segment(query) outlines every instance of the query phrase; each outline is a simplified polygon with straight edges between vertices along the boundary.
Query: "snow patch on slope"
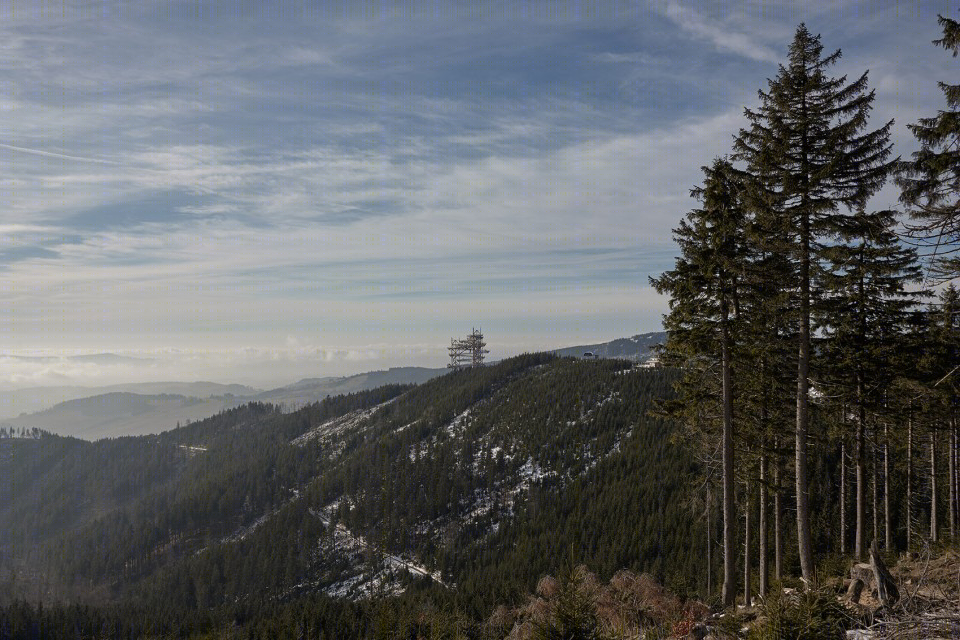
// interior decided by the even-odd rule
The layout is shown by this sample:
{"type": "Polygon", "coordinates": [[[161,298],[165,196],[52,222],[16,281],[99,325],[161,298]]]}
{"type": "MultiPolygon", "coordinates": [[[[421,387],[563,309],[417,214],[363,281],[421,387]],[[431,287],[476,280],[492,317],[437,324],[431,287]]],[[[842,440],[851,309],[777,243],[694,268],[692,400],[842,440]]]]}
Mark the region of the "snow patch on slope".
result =
{"type": "Polygon", "coordinates": [[[384,407],[396,401],[397,397],[368,409],[357,410],[318,425],[291,441],[295,446],[304,446],[311,441],[316,439],[329,440],[336,438],[349,431],[362,426],[371,418],[384,407]]]}
{"type": "Polygon", "coordinates": [[[417,577],[425,577],[445,587],[453,586],[443,581],[439,571],[431,571],[417,560],[405,554],[392,554],[370,542],[363,536],[352,532],[341,523],[332,524],[332,517],[341,501],[337,500],[321,510],[310,509],[310,513],[319,519],[326,528],[332,529],[329,544],[332,550],[346,555],[354,560],[353,565],[360,571],[347,576],[324,588],[324,592],[332,596],[359,599],[374,596],[401,594],[404,590],[397,580],[397,575],[404,573],[417,577]],[[370,564],[363,561],[364,556],[377,558],[376,566],[371,570],[370,564]]]}
{"type": "Polygon", "coordinates": [[[455,437],[465,431],[467,425],[468,425],[472,407],[467,409],[452,420],[443,430],[451,437],[455,437]]]}

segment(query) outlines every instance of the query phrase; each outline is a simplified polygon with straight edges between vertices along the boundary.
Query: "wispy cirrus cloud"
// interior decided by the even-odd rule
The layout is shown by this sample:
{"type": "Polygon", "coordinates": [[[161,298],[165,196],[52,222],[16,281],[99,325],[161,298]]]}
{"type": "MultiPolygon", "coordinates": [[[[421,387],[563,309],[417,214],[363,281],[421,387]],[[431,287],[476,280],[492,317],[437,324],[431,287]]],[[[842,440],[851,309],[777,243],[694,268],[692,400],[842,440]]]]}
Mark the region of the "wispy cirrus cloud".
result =
{"type": "Polygon", "coordinates": [[[761,62],[779,62],[782,58],[775,49],[762,43],[756,34],[750,34],[739,31],[736,26],[739,21],[715,19],[704,12],[687,7],[676,0],[671,0],[666,4],[665,14],[683,31],[706,40],[720,50],[734,53],[761,62]]]}
{"type": "MultiPolygon", "coordinates": [[[[775,71],[799,19],[824,36],[825,48],[844,47],[843,73],[877,68],[878,116],[928,113],[940,103],[934,81],[950,69],[927,42],[935,36],[935,15],[852,15],[850,7],[708,3],[574,3],[410,3],[399,13],[378,5],[343,3],[342,12],[322,4],[289,11],[257,3],[227,9],[162,0],[124,5],[122,12],[95,15],[88,3],[66,4],[57,17],[22,11],[0,22],[0,254],[4,261],[0,284],[10,302],[0,313],[0,332],[13,338],[9,348],[188,349],[203,353],[245,348],[284,350],[288,337],[323,353],[385,353],[379,344],[440,345],[469,325],[482,322],[501,349],[592,342],[656,327],[667,304],[645,284],[673,261],[670,231],[691,204],[687,191],[701,179],[699,167],[728,152],[746,106],[775,71]],[[931,85],[902,84],[920,67],[931,85]]],[[[318,371],[346,372],[359,361],[340,356],[310,360],[318,371]]]]}
{"type": "Polygon", "coordinates": [[[107,160],[99,158],[94,158],[84,157],[55,152],[29,148],[0,143],[0,148],[34,155],[71,160],[82,162],[87,162],[99,164],[118,165],[119,162],[112,160],[107,160]]]}

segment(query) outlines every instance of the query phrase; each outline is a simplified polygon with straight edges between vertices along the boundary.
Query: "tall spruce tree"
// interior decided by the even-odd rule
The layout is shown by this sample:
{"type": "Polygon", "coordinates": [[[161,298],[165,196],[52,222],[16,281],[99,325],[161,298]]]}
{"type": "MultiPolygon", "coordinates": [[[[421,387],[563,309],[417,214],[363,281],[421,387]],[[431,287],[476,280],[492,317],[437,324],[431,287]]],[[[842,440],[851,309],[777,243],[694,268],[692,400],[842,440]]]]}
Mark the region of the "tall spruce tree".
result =
{"type": "MultiPolygon", "coordinates": [[[[745,268],[744,286],[740,301],[743,363],[738,372],[737,384],[740,415],[746,419],[740,429],[742,441],[758,455],[759,512],[758,525],[758,567],[760,595],[765,597],[769,586],[769,529],[773,527],[776,576],[779,580],[782,560],[781,494],[779,483],[783,460],[779,426],[790,422],[789,405],[792,397],[790,367],[796,361],[793,351],[797,323],[784,311],[790,309],[792,288],[789,284],[796,274],[790,259],[781,252],[782,238],[777,229],[765,228],[764,220],[751,216],[747,227],[749,253],[745,268]],[[768,510],[770,488],[773,492],[773,515],[768,510]]],[[[749,180],[749,174],[740,173],[741,180],[749,180]]]]}
{"type": "Polygon", "coordinates": [[[892,211],[867,212],[860,210],[851,218],[840,243],[823,250],[828,261],[824,281],[824,303],[821,323],[823,331],[822,351],[831,365],[824,367],[823,375],[834,397],[853,413],[855,458],[856,514],[855,557],[859,560],[866,554],[866,426],[868,413],[881,412],[889,388],[894,378],[892,362],[902,344],[900,340],[908,314],[925,292],[906,288],[921,278],[915,250],[902,246],[894,230],[896,219],[892,211]]]}
{"type": "MultiPolygon", "coordinates": [[[[920,244],[932,250],[931,275],[945,281],[960,276],[960,208],[960,85],[940,82],[939,86],[946,98],[947,109],[939,111],[936,116],[921,119],[916,123],[908,126],[922,147],[911,155],[911,159],[896,163],[896,181],[901,190],[901,200],[908,208],[915,223],[908,227],[920,244]]],[[[932,42],[956,55],[960,54],[960,23],[939,15],[939,23],[943,30],[943,38],[932,42]]]]}
{"type": "Polygon", "coordinates": [[[769,228],[779,228],[784,238],[782,250],[796,265],[796,310],[798,325],[795,443],[796,496],[799,556],[803,578],[810,584],[815,582],[808,483],[807,442],[810,416],[808,408],[811,366],[811,316],[822,260],[822,240],[838,233],[844,218],[841,207],[851,210],[864,206],[868,198],[882,186],[888,171],[890,122],[875,131],[865,131],[874,96],[868,89],[866,72],[854,81],[827,76],[827,70],[839,60],[840,50],[826,57],[819,39],[801,23],[790,47],[787,65],[781,65],[776,79],[768,81],[768,91],[759,91],[760,107],[744,111],[751,126],[740,131],[735,141],[735,157],[747,164],[752,205],[758,218],[770,218],[769,228]]]}
{"type": "Polygon", "coordinates": [[[727,160],[718,159],[709,167],[703,167],[705,178],[703,186],[692,190],[691,194],[704,205],[691,211],[673,232],[682,256],[676,258],[675,268],[650,281],[659,292],[670,295],[670,312],[664,319],[664,326],[668,333],[667,351],[695,358],[705,357],[719,363],[721,380],[724,578],[722,599],[726,606],[733,605],[736,595],[737,513],[735,499],[734,466],[734,398],[732,368],[735,354],[740,292],[747,248],[745,211],[742,205],[743,188],[738,175],[727,160]]]}
{"type": "Polygon", "coordinates": [[[939,524],[938,519],[940,486],[936,450],[940,432],[949,432],[956,417],[956,407],[960,392],[960,292],[951,284],[940,293],[938,303],[931,305],[927,316],[926,339],[922,355],[919,359],[918,370],[922,393],[921,397],[924,422],[928,432],[930,470],[929,475],[930,515],[929,525],[930,539],[936,543],[939,535],[939,524]]]}

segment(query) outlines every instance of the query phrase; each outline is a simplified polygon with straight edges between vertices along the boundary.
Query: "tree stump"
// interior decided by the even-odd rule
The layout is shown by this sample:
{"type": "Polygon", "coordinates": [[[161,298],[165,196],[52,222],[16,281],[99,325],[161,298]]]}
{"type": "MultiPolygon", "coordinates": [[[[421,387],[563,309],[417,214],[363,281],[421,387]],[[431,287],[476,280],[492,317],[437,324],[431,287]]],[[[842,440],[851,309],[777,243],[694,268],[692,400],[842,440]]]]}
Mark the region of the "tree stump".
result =
{"type": "Polygon", "coordinates": [[[860,600],[861,594],[865,586],[865,584],[863,580],[859,578],[854,578],[849,585],[846,595],[846,599],[851,603],[858,604],[860,600]]]}
{"type": "Polygon", "coordinates": [[[871,546],[870,551],[871,565],[876,583],[876,587],[879,600],[883,606],[889,608],[896,604],[899,599],[899,592],[895,582],[892,576],[882,560],[879,553],[876,539],[874,539],[871,546]]]}
{"type": "Polygon", "coordinates": [[[874,575],[872,567],[870,564],[863,563],[859,563],[852,566],[850,570],[850,576],[852,580],[861,580],[866,585],[872,585],[874,580],[874,575]]]}

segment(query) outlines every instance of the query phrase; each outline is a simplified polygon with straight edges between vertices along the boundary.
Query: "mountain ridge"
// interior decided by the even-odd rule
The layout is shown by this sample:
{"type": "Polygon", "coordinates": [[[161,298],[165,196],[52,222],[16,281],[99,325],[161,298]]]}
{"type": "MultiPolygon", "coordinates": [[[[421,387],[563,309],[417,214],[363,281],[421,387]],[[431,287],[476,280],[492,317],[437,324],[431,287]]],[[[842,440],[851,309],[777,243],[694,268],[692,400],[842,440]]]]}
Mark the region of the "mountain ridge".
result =
{"type": "Polygon", "coordinates": [[[244,385],[199,381],[188,382],[178,381],[161,381],[157,382],[126,383],[100,386],[67,385],[46,387],[28,387],[0,392],[0,421],[42,411],[67,401],[115,392],[125,392],[147,395],[173,394],[204,398],[217,395],[226,395],[247,396],[262,392],[262,390],[244,385]]]}
{"type": "Polygon", "coordinates": [[[149,435],[176,428],[179,424],[196,421],[238,405],[238,400],[231,396],[214,396],[202,398],[171,394],[144,395],[128,392],[115,391],[107,393],[69,400],[37,413],[4,420],[3,424],[14,427],[28,429],[37,428],[49,432],[92,440],[108,437],[149,435]]]}
{"type": "Polygon", "coordinates": [[[551,350],[550,353],[560,356],[582,357],[588,353],[593,357],[606,358],[621,358],[634,360],[642,362],[652,357],[654,347],[666,341],[666,332],[661,331],[637,334],[628,338],[619,338],[607,342],[574,346],[551,350]]]}
{"type": "MultiPolygon", "coordinates": [[[[0,392],[0,414],[9,413],[0,422],[19,428],[38,428],[63,435],[92,439],[158,433],[175,428],[178,423],[193,422],[248,402],[267,402],[289,412],[327,397],[358,392],[392,384],[421,384],[449,372],[449,368],[393,367],[353,375],[304,378],[296,382],[269,390],[261,390],[244,385],[207,382],[177,382],[135,383],[98,387],[36,387],[10,392],[0,392]],[[117,410],[105,411],[99,421],[89,412],[78,409],[112,405],[105,396],[113,393],[132,393],[142,397],[128,400],[128,413],[117,410]],[[179,406],[160,400],[165,393],[183,397],[179,406]],[[187,403],[187,398],[202,398],[204,403],[187,403]],[[14,407],[30,407],[32,411],[13,411],[14,407]],[[86,404],[71,402],[87,398],[86,404]],[[58,398],[57,403],[47,404],[51,398],[58,398]]],[[[555,349],[554,355],[581,357],[586,351],[602,358],[622,358],[643,362],[650,358],[652,346],[663,340],[664,332],[651,332],[608,342],[555,349]]]]}

